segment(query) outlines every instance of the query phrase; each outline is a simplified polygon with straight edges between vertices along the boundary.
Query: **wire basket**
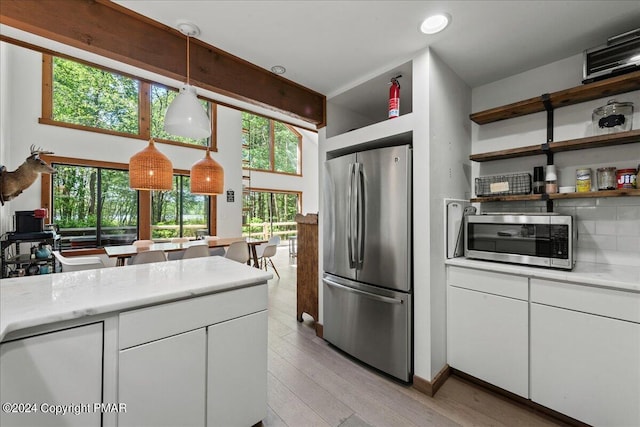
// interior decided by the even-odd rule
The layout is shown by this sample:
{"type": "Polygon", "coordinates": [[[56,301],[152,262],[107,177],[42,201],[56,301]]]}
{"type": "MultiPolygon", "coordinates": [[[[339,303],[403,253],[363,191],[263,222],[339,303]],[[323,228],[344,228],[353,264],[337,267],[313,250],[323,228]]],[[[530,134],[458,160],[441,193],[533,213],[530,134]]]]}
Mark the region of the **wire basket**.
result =
{"type": "Polygon", "coordinates": [[[513,195],[530,194],[532,186],[531,174],[527,173],[515,173],[517,174],[499,175],[475,178],[475,192],[478,197],[502,195],[513,195]]]}

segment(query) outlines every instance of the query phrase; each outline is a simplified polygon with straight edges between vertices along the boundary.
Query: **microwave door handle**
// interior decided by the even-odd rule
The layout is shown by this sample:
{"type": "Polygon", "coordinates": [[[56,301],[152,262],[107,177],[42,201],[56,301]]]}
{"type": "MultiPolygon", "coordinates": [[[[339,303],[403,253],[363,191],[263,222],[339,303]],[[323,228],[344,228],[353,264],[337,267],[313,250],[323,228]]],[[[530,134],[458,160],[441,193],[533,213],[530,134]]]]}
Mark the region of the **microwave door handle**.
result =
{"type": "Polygon", "coordinates": [[[348,248],[349,268],[355,268],[354,248],[353,227],[353,179],[355,171],[355,166],[354,162],[349,164],[348,174],[349,186],[348,184],[347,207],[347,213],[346,217],[347,223],[347,242],[348,248]]]}
{"type": "Polygon", "coordinates": [[[366,202],[365,197],[363,164],[358,163],[357,171],[358,197],[358,203],[359,205],[357,210],[358,214],[357,232],[358,240],[358,257],[357,262],[360,269],[362,268],[364,260],[365,218],[365,206],[366,202]]]}

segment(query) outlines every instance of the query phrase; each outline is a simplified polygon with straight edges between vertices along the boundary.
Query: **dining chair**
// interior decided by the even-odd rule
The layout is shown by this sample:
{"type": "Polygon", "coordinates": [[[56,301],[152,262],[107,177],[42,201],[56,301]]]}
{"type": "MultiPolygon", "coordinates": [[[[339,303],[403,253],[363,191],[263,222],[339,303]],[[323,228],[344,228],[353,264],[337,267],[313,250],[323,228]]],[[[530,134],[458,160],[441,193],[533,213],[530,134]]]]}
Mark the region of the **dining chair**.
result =
{"type": "Polygon", "coordinates": [[[236,242],[233,242],[228,248],[225,255],[226,258],[231,259],[238,262],[245,263],[249,260],[250,257],[248,244],[244,241],[240,241],[236,242]]]}
{"type": "Polygon", "coordinates": [[[210,248],[209,251],[209,256],[222,256],[224,257],[226,253],[225,249],[222,247],[216,247],[214,248],[210,248]]]}
{"type": "Polygon", "coordinates": [[[260,256],[261,267],[262,269],[263,265],[266,272],[268,264],[269,262],[276,273],[279,279],[280,276],[271,258],[276,255],[277,251],[277,245],[273,244],[267,244],[263,251],[261,258],[260,256]]]}
{"type": "Polygon", "coordinates": [[[189,246],[184,252],[182,259],[189,259],[194,258],[205,257],[209,256],[209,250],[208,245],[200,244],[197,245],[189,246]]]}
{"type": "MultiPolygon", "coordinates": [[[[166,256],[168,261],[183,259],[185,252],[185,250],[181,250],[177,251],[173,251],[167,252],[166,256]]],[[[189,242],[189,238],[185,237],[175,237],[170,239],[170,242],[176,244],[180,244],[184,243],[189,242]]]]}
{"type": "Polygon", "coordinates": [[[97,269],[105,267],[104,263],[102,261],[99,257],[94,256],[84,257],[66,257],[62,255],[59,251],[51,251],[60,264],[63,272],[77,271],[93,269],[97,269]]]}
{"type": "Polygon", "coordinates": [[[149,251],[140,252],[130,259],[129,265],[134,265],[150,263],[161,262],[168,260],[167,259],[163,250],[151,250],[149,251]]]}
{"type": "Polygon", "coordinates": [[[263,255],[265,250],[267,246],[272,245],[278,246],[280,242],[280,237],[276,235],[274,235],[269,239],[267,243],[263,243],[259,245],[256,246],[256,253],[258,260],[262,261],[263,255]]]}

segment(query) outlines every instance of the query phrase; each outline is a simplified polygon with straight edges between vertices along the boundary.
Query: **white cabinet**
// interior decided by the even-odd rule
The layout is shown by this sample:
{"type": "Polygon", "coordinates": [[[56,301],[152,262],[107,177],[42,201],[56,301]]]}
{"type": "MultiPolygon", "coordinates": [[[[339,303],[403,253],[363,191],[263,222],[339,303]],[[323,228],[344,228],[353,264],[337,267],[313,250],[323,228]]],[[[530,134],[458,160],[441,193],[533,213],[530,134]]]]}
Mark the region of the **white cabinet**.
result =
{"type": "Polygon", "coordinates": [[[265,284],[126,312],[120,315],[118,394],[119,401],[127,404],[127,412],[119,415],[118,426],[248,426],[256,424],[267,416],[267,286],[265,284]]]}
{"type": "Polygon", "coordinates": [[[127,404],[127,412],[118,414],[118,426],[203,426],[205,414],[206,346],[206,332],[204,328],[166,338],[120,351],[119,362],[119,401],[127,404]]]}
{"type": "Polygon", "coordinates": [[[207,402],[207,425],[211,427],[223,426],[230,427],[251,426],[265,418],[267,411],[267,312],[263,311],[208,327],[208,336],[207,402]]]}
{"type": "Polygon", "coordinates": [[[640,294],[531,279],[531,399],[535,402],[590,424],[598,426],[640,426],[640,294]]]}
{"type": "Polygon", "coordinates": [[[527,279],[515,276],[450,267],[448,293],[447,359],[449,366],[523,397],[528,398],[528,301],[489,292],[499,292],[503,285],[509,286],[513,289],[504,288],[505,293],[527,295],[527,279]]]}
{"type": "Polygon", "coordinates": [[[62,415],[50,413],[56,405],[67,405],[67,411],[80,411],[79,405],[98,403],[102,402],[103,323],[97,323],[83,326],[2,343],[0,347],[0,398],[2,402],[35,404],[36,413],[12,413],[0,412],[0,426],[101,426],[101,413],[86,410],[79,414],[69,413],[62,415]]]}

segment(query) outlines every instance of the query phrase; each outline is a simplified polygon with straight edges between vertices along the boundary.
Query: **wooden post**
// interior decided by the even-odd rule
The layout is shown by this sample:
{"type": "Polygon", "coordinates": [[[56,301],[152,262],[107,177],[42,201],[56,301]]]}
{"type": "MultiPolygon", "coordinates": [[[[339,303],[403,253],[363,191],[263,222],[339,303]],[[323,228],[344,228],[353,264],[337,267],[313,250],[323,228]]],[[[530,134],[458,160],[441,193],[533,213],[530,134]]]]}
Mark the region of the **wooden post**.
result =
{"type": "Polygon", "coordinates": [[[306,313],[313,317],[314,321],[318,322],[318,214],[312,214],[304,215],[298,214],[295,218],[297,226],[297,321],[302,322],[302,314],[306,313]]]}

